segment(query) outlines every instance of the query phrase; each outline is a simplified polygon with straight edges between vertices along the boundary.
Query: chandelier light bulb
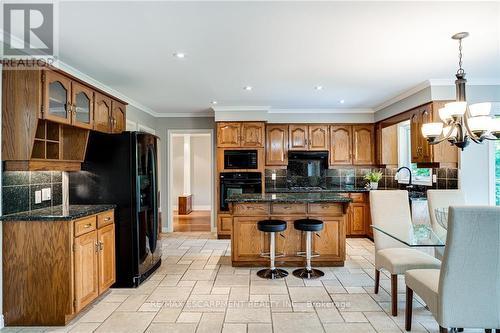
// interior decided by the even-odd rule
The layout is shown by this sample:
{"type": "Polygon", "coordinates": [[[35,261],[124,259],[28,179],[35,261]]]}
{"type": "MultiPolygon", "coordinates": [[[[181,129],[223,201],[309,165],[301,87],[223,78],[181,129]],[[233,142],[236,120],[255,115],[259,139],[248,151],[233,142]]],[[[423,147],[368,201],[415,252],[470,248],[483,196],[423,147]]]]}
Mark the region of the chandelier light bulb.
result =
{"type": "Polygon", "coordinates": [[[469,128],[473,133],[479,137],[483,135],[488,131],[490,131],[492,118],[488,116],[475,116],[477,117],[472,117],[468,119],[468,124],[469,128]]]}
{"type": "Polygon", "coordinates": [[[443,127],[443,123],[427,123],[422,125],[422,135],[427,138],[436,138],[441,135],[443,127]]]}
{"type": "Polygon", "coordinates": [[[469,110],[471,114],[472,117],[481,116],[487,116],[490,114],[491,108],[491,103],[489,102],[485,102],[481,103],[477,103],[469,105],[469,110]]]}
{"type": "Polygon", "coordinates": [[[452,119],[450,112],[450,109],[445,107],[443,107],[438,110],[438,111],[440,119],[444,122],[447,123],[452,119]]]}

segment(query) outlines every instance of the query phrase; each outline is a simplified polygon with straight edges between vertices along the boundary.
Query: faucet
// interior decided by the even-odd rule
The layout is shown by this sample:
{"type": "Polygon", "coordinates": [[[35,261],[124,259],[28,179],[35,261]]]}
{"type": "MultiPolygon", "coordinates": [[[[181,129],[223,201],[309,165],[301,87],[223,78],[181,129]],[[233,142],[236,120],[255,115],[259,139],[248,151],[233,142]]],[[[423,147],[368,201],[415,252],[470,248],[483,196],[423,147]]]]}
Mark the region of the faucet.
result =
{"type": "Polygon", "coordinates": [[[408,170],[409,174],[409,182],[407,186],[405,187],[408,189],[409,189],[413,188],[412,181],[412,174],[411,169],[405,166],[404,166],[397,169],[396,174],[398,174],[400,170],[404,169],[408,170]]]}

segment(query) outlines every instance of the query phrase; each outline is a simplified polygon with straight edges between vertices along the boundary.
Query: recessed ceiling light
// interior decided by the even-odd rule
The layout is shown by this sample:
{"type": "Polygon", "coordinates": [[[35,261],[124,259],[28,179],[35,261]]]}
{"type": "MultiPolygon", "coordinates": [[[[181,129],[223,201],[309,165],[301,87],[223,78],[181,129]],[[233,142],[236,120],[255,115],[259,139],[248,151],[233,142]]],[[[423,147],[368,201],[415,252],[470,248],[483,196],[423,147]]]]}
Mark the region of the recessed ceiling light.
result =
{"type": "Polygon", "coordinates": [[[247,91],[251,91],[253,89],[252,86],[245,86],[243,89],[247,91]]]}
{"type": "Polygon", "coordinates": [[[182,59],[183,57],[184,59],[186,55],[184,54],[186,53],[179,52],[177,52],[173,54],[174,57],[182,59]]]}
{"type": "Polygon", "coordinates": [[[213,105],[215,105],[219,103],[215,100],[214,100],[210,103],[213,105]]]}
{"type": "Polygon", "coordinates": [[[344,98],[343,100],[342,98],[339,102],[340,104],[344,104],[345,102],[344,98]]]}
{"type": "Polygon", "coordinates": [[[319,85],[314,88],[317,90],[322,90],[323,88],[323,86],[319,85]]]}

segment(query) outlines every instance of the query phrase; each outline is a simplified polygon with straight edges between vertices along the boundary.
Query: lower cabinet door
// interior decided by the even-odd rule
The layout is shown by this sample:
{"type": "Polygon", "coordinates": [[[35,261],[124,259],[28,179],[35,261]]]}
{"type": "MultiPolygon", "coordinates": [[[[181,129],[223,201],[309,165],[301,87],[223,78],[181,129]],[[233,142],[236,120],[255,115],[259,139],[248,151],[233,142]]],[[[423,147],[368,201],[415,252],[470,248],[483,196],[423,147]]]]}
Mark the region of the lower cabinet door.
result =
{"type": "Polygon", "coordinates": [[[74,254],[75,294],[75,312],[78,312],[98,296],[98,254],[97,231],[94,231],[78,237],[74,238],[74,254]]]}
{"type": "Polygon", "coordinates": [[[323,230],[318,233],[313,233],[312,246],[313,251],[320,255],[312,260],[319,260],[317,261],[326,260],[330,260],[341,261],[345,260],[345,254],[343,248],[345,241],[342,222],[343,217],[332,217],[323,219],[324,226],[323,230]]]}
{"type": "Polygon", "coordinates": [[[99,275],[98,282],[99,282],[98,286],[99,294],[100,294],[107,290],[115,281],[115,228],[114,224],[110,224],[98,230],[98,234],[97,234],[99,250],[98,259],[99,263],[98,267],[99,275]]]}
{"type": "Polygon", "coordinates": [[[365,204],[351,204],[351,211],[349,225],[349,235],[366,235],[366,224],[365,217],[366,219],[365,208],[365,204]]]}

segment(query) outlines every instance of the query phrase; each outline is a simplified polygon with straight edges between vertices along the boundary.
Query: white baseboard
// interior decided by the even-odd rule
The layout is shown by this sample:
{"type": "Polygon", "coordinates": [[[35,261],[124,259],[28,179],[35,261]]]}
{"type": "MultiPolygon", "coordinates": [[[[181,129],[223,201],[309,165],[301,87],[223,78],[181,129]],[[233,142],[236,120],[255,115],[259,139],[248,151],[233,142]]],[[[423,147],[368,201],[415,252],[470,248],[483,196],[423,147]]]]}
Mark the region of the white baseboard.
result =
{"type": "MultiPolygon", "coordinates": [[[[193,210],[211,210],[211,206],[209,205],[195,205],[191,208],[193,208],[193,210]]],[[[178,205],[172,205],[172,209],[173,211],[178,210],[178,205]]]]}

